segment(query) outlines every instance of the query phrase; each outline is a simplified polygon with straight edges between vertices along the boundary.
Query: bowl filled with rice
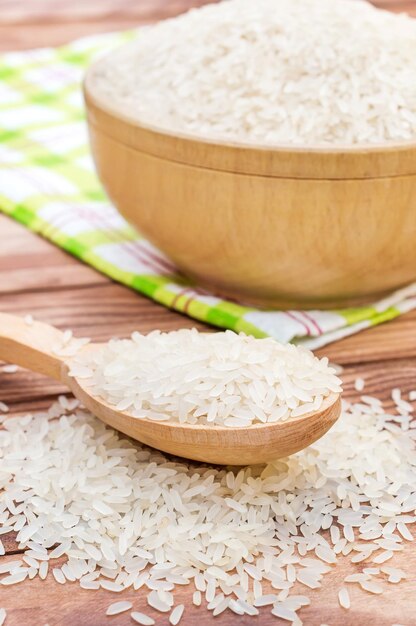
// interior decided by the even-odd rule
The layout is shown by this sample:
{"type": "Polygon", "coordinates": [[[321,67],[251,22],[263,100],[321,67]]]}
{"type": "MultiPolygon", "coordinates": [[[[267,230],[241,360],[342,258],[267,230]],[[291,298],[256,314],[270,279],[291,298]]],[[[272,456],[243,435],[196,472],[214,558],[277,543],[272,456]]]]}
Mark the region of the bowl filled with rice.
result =
{"type": "Polygon", "coordinates": [[[141,29],[133,41],[96,62],[87,72],[84,88],[91,145],[98,173],[110,198],[127,220],[170,258],[183,273],[215,293],[247,303],[269,307],[337,307],[369,301],[416,279],[416,20],[374,8],[370,3],[340,0],[226,0],[141,29]]]}

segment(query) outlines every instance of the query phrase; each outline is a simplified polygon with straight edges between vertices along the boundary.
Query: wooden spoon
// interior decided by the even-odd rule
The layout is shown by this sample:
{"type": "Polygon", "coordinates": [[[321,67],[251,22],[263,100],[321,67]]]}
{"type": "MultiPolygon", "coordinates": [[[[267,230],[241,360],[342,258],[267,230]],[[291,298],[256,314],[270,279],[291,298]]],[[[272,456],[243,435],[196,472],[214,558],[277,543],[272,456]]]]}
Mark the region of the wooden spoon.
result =
{"type": "MultiPolygon", "coordinates": [[[[28,324],[20,317],[0,313],[0,359],[7,361],[49,376],[67,385],[74,395],[95,415],[110,426],[143,443],[175,455],[215,464],[241,465],[262,463],[292,454],[308,446],[326,433],[339,417],[341,405],[339,394],[330,394],[324,401],[319,411],[310,413],[279,423],[257,423],[249,427],[239,428],[183,424],[168,421],[162,422],[135,418],[115,409],[100,398],[91,395],[82,380],[69,376],[71,360],[54,354],[54,346],[63,344],[63,333],[55,327],[39,322],[28,324]]],[[[100,344],[89,344],[80,350],[91,350],[100,348],[100,344]]]]}

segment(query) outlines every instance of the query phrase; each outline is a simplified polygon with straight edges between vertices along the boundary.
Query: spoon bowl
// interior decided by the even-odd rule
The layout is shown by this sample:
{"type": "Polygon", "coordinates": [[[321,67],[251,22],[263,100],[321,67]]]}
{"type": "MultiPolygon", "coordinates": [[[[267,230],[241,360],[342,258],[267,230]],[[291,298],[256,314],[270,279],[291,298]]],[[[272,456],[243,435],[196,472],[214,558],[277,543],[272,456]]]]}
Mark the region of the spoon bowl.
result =
{"type": "MultiPolygon", "coordinates": [[[[294,453],[308,446],[324,435],[339,417],[341,408],[340,394],[332,393],[325,398],[319,410],[282,422],[254,424],[248,427],[234,428],[203,424],[195,425],[168,421],[164,422],[134,417],[111,406],[99,397],[93,396],[83,380],[69,375],[72,358],[60,356],[56,347],[64,344],[64,334],[55,327],[39,322],[28,325],[21,317],[0,313],[0,358],[49,376],[63,382],[88,410],[108,425],[145,444],[171,454],[213,464],[230,465],[246,465],[268,462],[294,453]]],[[[94,350],[100,348],[100,344],[89,344],[80,350],[94,350]]]]}

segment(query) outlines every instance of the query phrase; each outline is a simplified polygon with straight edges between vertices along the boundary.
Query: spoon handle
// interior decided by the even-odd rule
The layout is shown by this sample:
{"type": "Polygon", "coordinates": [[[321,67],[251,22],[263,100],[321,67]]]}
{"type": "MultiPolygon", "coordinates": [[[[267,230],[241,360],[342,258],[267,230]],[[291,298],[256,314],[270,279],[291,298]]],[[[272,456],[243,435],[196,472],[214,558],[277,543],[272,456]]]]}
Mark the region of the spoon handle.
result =
{"type": "Polygon", "coordinates": [[[55,327],[39,322],[28,323],[22,318],[11,314],[0,313],[0,359],[39,373],[47,375],[57,380],[61,379],[62,364],[65,359],[53,353],[55,348],[63,343],[63,333],[55,327]]]}

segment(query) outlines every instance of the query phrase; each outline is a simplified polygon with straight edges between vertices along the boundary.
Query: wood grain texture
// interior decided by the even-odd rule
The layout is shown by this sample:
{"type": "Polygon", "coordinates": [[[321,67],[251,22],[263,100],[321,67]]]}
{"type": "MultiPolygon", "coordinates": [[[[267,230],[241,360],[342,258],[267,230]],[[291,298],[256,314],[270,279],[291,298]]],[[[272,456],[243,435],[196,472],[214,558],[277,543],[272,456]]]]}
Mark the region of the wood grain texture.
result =
{"type": "Polygon", "coordinates": [[[33,236],[28,240],[27,231],[13,221],[1,216],[0,223],[0,235],[1,239],[0,254],[0,294],[23,293],[33,290],[55,290],[104,284],[108,284],[108,279],[88,266],[81,264],[75,264],[73,259],[69,255],[59,251],[39,237],[33,236]],[[78,271],[73,271],[76,266],[78,271]]]}
{"type": "Polygon", "coordinates": [[[57,380],[62,380],[62,370],[65,360],[56,354],[56,349],[63,345],[64,334],[54,326],[37,321],[33,321],[29,324],[21,317],[0,312],[0,358],[15,364],[28,370],[36,372],[57,380]]]}
{"type": "Polygon", "coordinates": [[[61,45],[76,38],[92,34],[133,28],[157,20],[174,16],[196,6],[200,6],[216,0],[76,0],[72,2],[64,0],[0,0],[0,50],[12,50],[61,45]]]}
{"type": "MultiPolygon", "coordinates": [[[[161,306],[107,279],[0,214],[0,310],[21,315],[32,312],[38,319],[55,324],[62,329],[70,327],[79,335],[102,341],[116,334],[121,337],[136,329],[146,332],[154,328],[170,329],[196,326],[201,329],[207,327],[161,306]]],[[[0,49],[6,50],[60,44],[82,35],[130,27],[205,3],[189,0],[87,0],[0,0],[0,49]]],[[[398,386],[407,391],[416,388],[416,311],[391,322],[363,332],[317,351],[346,366],[343,376],[347,397],[357,397],[352,387],[355,376],[362,376],[366,382],[365,392],[388,400],[392,386],[398,386]]],[[[107,591],[89,592],[70,584],[61,587],[49,576],[46,581],[32,580],[16,587],[0,589],[0,605],[8,609],[7,626],[100,626],[108,623],[121,626],[133,624],[128,613],[112,618],[105,618],[105,609],[110,603],[124,598],[132,600],[135,609],[148,611],[143,594],[127,592],[118,595],[107,591]]],[[[328,576],[322,590],[310,593],[313,604],[300,612],[306,626],[319,626],[322,622],[334,626],[390,626],[394,623],[415,626],[414,573],[416,569],[416,551],[411,545],[404,552],[397,555],[391,563],[409,572],[410,580],[398,586],[388,585],[382,597],[371,596],[350,585],[352,607],[350,611],[340,609],[337,602],[337,591],[345,575],[361,569],[344,561],[328,576]]],[[[0,398],[10,404],[12,414],[45,409],[59,393],[67,391],[65,386],[43,376],[20,370],[15,374],[0,374],[0,398]]],[[[227,614],[213,619],[202,609],[193,608],[190,601],[192,590],[180,588],[176,600],[187,606],[181,626],[201,625],[248,626],[255,623],[264,626],[285,624],[265,612],[260,619],[240,618],[227,614]]],[[[378,0],[376,4],[392,10],[416,12],[416,1],[378,0]]],[[[18,558],[19,551],[14,535],[2,536],[8,555],[0,558],[0,563],[18,558]]],[[[158,625],[167,626],[167,617],[150,610],[158,625]]],[[[305,587],[297,590],[304,594],[305,587]]]]}

